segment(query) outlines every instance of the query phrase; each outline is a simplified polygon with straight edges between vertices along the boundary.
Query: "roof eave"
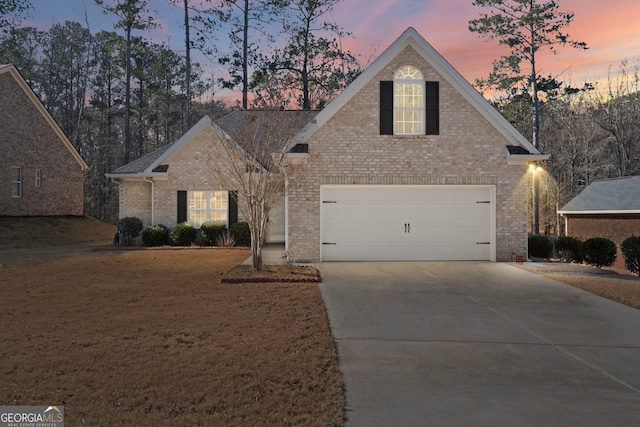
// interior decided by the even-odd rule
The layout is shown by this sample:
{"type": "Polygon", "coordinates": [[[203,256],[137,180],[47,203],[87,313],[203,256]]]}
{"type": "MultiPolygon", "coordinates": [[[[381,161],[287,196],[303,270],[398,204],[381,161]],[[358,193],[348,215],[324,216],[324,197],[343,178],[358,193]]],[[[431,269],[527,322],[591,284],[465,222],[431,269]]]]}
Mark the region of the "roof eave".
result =
{"type": "Polygon", "coordinates": [[[593,210],[575,211],[561,210],[557,213],[563,216],[568,215],[612,215],[619,214],[617,215],[624,214],[640,214],[640,210],[593,210]]]}
{"type": "Polygon", "coordinates": [[[516,165],[526,165],[532,162],[542,161],[547,160],[551,157],[547,154],[525,154],[527,155],[519,154],[513,154],[507,153],[507,164],[511,166],[516,165]]]}
{"type": "Polygon", "coordinates": [[[110,179],[136,180],[144,180],[144,178],[152,178],[156,180],[168,180],[168,172],[152,172],[150,173],[106,173],[105,176],[110,179]]]}

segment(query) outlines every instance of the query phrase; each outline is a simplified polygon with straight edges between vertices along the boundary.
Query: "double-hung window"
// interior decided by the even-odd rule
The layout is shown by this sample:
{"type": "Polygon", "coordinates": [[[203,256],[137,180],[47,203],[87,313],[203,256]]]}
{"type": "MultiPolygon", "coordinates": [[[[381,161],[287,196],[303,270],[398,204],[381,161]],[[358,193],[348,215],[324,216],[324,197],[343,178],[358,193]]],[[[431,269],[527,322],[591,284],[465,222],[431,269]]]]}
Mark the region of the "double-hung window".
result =
{"type": "Polygon", "coordinates": [[[397,135],[420,135],[424,134],[425,104],[425,84],[422,73],[416,68],[411,66],[404,66],[397,70],[394,76],[394,133],[397,135]]]}
{"type": "Polygon", "coordinates": [[[200,228],[201,224],[207,221],[213,221],[228,226],[228,191],[188,191],[188,216],[187,221],[196,228],[200,228]]]}
{"type": "Polygon", "coordinates": [[[11,167],[11,179],[12,197],[18,198],[22,197],[22,192],[23,188],[22,181],[22,167],[11,167]]]}
{"type": "Polygon", "coordinates": [[[36,188],[40,188],[42,184],[42,177],[41,170],[36,170],[35,173],[35,186],[36,188]]]}

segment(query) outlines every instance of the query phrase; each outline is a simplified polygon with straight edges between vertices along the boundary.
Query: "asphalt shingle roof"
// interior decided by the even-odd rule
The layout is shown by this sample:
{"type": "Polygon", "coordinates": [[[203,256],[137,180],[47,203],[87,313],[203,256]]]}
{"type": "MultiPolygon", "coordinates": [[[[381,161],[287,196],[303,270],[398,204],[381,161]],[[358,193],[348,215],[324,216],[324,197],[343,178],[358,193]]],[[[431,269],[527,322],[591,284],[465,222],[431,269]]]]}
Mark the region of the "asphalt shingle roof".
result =
{"type": "MultiPolygon", "coordinates": [[[[274,114],[274,112],[264,111],[253,111],[237,110],[219,119],[216,124],[241,146],[245,143],[247,138],[243,134],[247,129],[247,124],[246,120],[251,120],[254,116],[259,124],[264,120],[266,124],[268,120],[268,114],[274,114]]],[[[276,114],[285,114],[285,119],[280,122],[281,128],[278,129],[282,136],[285,137],[300,132],[318,113],[318,111],[283,111],[276,114]]],[[[164,146],[127,164],[115,169],[111,174],[130,174],[143,173],[178,141],[178,140],[164,146]]],[[[166,172],[166,165],[161,165],[154,169],[154,172],[166,172]]]]}
{"type": "Polygon", "coordinates": [[[116,169],[111,173],[116,174],[128,174],[141,173],[143,172],[160,157],[174,144],[178,141],[175,141],[160,148],[131,162],[116,169]]]}
{"type": "Polygon", "coordinates": [[[261,125],[261,122],[267,123],[270,117],[274,115],[283,116],[279,118],[279,132],[284,137],[299,133],[320,111],[302,111],[298,110],[276,111],[237,110],[223,117],[216,121],[217,125],[226,132],[229,136],[242,145],[242,141],[247,139],[245,133],[247,129],[247,123],[255,118],[261,125]]]}
{"type": "Polygon", "coordinates": [[[574,213],[600,211],[640,211],[640,176],[627,177],[595,181],[588,186],[561,209],[560,212],[569,212],[574,213]]]}

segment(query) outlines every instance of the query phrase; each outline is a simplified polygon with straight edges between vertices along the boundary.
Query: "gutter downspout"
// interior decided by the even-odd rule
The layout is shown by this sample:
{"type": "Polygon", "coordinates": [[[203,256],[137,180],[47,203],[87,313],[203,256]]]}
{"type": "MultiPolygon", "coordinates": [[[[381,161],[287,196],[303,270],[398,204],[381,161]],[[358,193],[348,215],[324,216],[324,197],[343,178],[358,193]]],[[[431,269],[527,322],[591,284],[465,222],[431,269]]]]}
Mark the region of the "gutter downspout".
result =
{"type": "Polygon", "coordinates": [[[143,177],[143,180],[151,184],[151,224],[149,225],[154,225],[155,223],[155,189],[154,182],[153,178],[143,177]]]}

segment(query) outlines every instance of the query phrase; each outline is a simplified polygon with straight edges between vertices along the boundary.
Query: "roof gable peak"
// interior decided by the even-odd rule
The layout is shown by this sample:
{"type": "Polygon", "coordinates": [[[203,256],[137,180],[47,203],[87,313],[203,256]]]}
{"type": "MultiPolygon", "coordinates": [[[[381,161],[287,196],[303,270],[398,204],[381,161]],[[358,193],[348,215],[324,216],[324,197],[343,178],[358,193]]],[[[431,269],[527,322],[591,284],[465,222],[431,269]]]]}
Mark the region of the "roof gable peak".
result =
{"type": "Polygon", "coordinates": [[[391,45],[340,94],[332,101],[318,115],[292,144],[304,142],[310,137],[368,83],[403,51],[408,46],[412,47],[440,76],[450,84],[486,119],[512,144],[521,146],[532,154],[540,155],[541,153],[521,134],[441,55],[412,27],[408,27],[391,45]]]}

